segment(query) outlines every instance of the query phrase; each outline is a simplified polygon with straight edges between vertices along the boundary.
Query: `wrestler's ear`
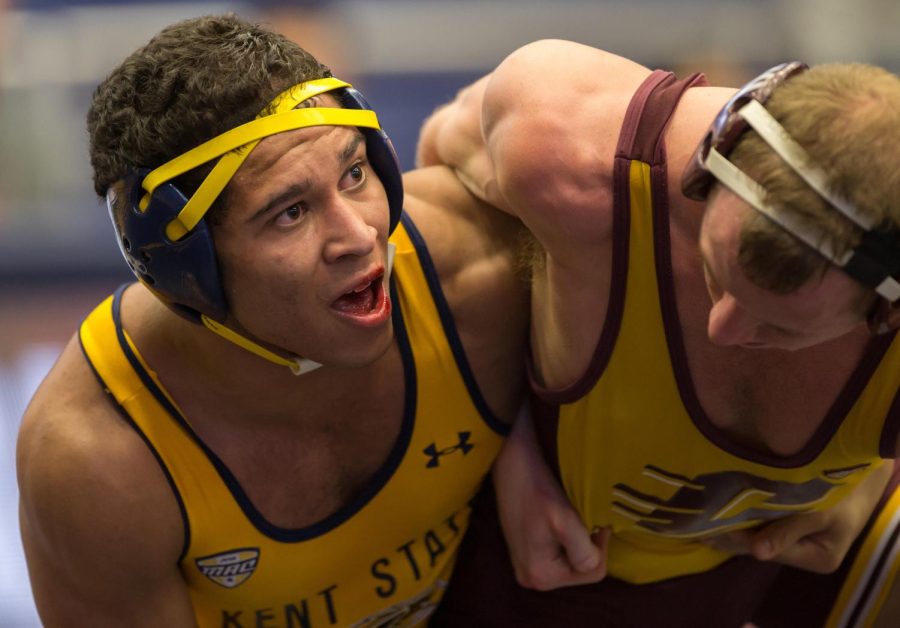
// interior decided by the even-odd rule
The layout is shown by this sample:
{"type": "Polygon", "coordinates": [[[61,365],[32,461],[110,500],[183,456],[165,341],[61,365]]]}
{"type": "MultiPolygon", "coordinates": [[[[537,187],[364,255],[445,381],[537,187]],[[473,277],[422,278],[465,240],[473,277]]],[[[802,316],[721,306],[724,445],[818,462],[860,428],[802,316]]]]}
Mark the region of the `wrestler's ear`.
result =
{"type": "Polygon", "coordinates": [[[874,334],[885,334],[900,328],[900,300],[893,303],[884,298],[879,298],[866,318],[870,332],[874,334]]]}

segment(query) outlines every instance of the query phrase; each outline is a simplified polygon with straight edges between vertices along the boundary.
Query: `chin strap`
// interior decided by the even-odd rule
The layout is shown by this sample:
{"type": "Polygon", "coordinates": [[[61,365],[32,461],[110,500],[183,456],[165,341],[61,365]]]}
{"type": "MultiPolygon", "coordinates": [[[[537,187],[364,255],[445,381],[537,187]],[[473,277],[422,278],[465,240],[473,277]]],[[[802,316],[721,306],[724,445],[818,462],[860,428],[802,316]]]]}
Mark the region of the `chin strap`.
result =
{"type": "MultiPolygon", "coordinates": [[[[205,314],[201,314],[201,321],[206,328],[228,341],[266,360],[279,365],[288,367],[294,375],[302,375],[317,369],[323,365],[315,361],[297,356],[286,358],[281,356],[223,325],[209,318],[205,314]]],[[[392,243],[388,243],[387,252],[387,267],[384,280],[388,282],[392,271],[396,246],[392,243]]]]}
{"type": "Polygon", "coordinates": [[[296,356],[292,358],[285,358],[269,350],[209,318],[205,315],[201,315],[201,320],[205,327],[221,337],[262,358],[276,364],[288,367],[294,375],[306,374],[322,366],[321,364],[314,361],[296,356]]]}

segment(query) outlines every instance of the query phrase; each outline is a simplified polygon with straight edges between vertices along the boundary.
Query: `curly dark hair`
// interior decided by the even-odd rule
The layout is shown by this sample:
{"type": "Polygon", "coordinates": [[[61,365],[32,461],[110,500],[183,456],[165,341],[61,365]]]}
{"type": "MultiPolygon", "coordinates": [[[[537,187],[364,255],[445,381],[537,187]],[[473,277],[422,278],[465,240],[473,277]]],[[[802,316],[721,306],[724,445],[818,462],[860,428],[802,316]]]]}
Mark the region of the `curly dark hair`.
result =
{"type": "MultiPolygon", "coordinates": [[[[109,187],[126,176],[129,170],[138,167],[155,168],[182,153],[230,129],[253,119],[279,93],[293,84],[331,76],[329,69],[300,47],[277,33],[229,14],[201,17],[176,23],[165,28],[145,45],[128,56],[95,90],[87,117],[94,188],[99,196],[105,195],[109,187]]],[[[209,163],[179,177],[175,183],[187,194],[193,193],[215,163],[209,163]]]]}

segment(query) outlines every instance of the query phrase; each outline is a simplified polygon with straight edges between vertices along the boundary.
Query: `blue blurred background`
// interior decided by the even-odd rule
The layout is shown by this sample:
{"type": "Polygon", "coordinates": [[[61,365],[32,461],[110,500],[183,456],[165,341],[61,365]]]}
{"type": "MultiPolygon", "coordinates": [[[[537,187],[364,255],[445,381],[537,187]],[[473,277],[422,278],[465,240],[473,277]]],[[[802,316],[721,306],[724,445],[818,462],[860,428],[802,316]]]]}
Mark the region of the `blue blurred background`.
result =
{"type": "Polygon", "coordinates": [[[322,59],[340,77],[350,80],[367,96],[393,140],[405,170],[412,167],[417,130],[432,108],[452,97],[458,88],[490,69],[517,46],[538,38],[559,37],[601,47],[651,66],[685,72],[704,70],[714,83],[736,85],[766,66],[794,57],[812,63],[847,60],[875,62],[897,72],[900,67],[900,4],[893,0],[501,0],[340,0],[305,2],[191,2],[0,0],[0,628],[29,628],[40,625],[33,607],[18,535],[14,453],[16,430],[27,400],[89,308],[127,279],[104,208],[91,191],[84,117],[92,89],[123,57],[168,23],[201,14],[234,11],[246,17],[271,24],[322,59]]]}

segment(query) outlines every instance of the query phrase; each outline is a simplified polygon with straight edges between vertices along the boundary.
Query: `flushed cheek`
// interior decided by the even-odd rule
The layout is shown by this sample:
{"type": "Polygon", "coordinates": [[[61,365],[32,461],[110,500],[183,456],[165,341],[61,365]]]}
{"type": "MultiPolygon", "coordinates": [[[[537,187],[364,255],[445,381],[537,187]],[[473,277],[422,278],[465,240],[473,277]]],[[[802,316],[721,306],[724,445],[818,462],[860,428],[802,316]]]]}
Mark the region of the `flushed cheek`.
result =
{"type": "Polygon", "coordinates": [[[251,317],[264,325],[267,319],[277,320],[288,315],[294,317],[299,312],[314,310],[319,305],[307,282],[300,282],[293,273],[285,273],[283,268],[272,267],[268,271],[262,270],[247,269],[228,283],[233,314],[241,320],[251,317]]]}

